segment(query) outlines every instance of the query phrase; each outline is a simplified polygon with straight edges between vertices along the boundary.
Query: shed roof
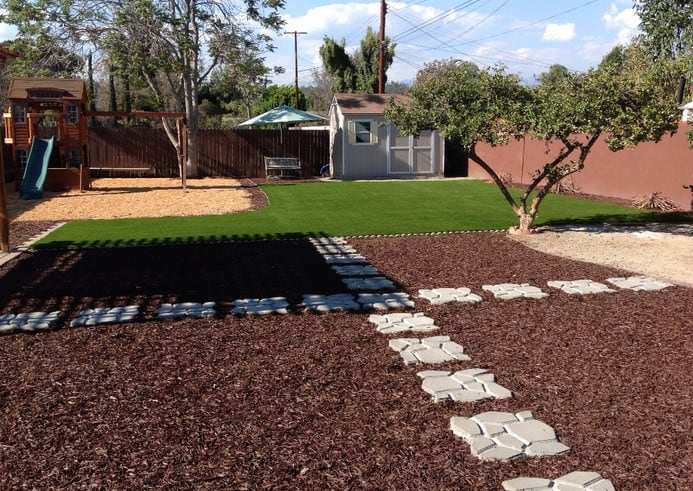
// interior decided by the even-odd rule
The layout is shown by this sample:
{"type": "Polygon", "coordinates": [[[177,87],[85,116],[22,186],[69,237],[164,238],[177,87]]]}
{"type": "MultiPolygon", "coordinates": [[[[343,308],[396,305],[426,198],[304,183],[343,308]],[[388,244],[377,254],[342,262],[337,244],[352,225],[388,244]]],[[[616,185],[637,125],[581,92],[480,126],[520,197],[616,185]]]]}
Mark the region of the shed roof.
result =
{"type": "Polygon", "coordinates": [[[81,101],[86,99],[86,85],[82,79],[41,78],[16,78],[11,80],[8,90],[8,99],[13,100],[21,100],[28,99],[28,91],[34,89],[43,89],[47,90],[52,89],[58,90],[63,92],[62,97],[64,99],[77,100],[81,101]]]}
{"type": "Polygon", "coordinates": [[[409,96],[402,94],[367,94],[345,93],[334,94],[334,100],[338,105],[343,115],[382,115],[388,105],[390,100],[393,99],[398,103],[404,103],[410,100],[409,96]]]}

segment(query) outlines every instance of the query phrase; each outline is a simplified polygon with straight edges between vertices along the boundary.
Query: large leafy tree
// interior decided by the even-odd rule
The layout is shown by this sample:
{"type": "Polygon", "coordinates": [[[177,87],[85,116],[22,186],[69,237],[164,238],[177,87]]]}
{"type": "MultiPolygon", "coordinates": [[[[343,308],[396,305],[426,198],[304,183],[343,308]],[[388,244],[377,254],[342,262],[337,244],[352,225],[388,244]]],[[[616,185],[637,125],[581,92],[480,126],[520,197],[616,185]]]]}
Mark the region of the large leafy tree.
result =
{"type": "Polygon", "coordinates": [[[268,33],[280,29],[283,22],[278,12],[284,5],[284,0],[117,0],[106,2],[99,0],[12,0],[8,6],[8,12],[30,10],[36,14],[11,17],[12,24],[29,26],[36,22],[55,39],[69,39],[72,44],[82,43],[93,45],[98,52],[105,54],[114,66],[136,70],[154,95],[160,110],[180,112],[185,115],[188,132],[184,135],[179,134],[171,121],[164,120],[164,125],[174,146],[187,149],[186,171],[190,175],[197,174],[197,137],[199,126],[199,92],[202,82],[221,64],[233,61],[234,55],[245,49],[272,50],[268,33]]]}
{"type": "Polygon", "coordinates": [[[618,61],[605,61],[599,67],[580,74],[561,72],[561,76],[543,77],[543,83],[534,89],[521,85],[517,77],[498,67],[481,70],[471,63],[455,61],[430,63],[419,73],[411,91],[412,101],[405,105],[392,104],[386,114],[407,133],[417,133],[425,129],[438,129],[449,139],[461,146],[473,161],[479,165],[490,175],[517,216],[520,224],[514,231],[528,234],[532,229],[542,200],[559,181],[583,168],[594,144],[604,134],[609,147],[614,151],[633,146],[642,141],[659,140],[665,133],[677,130],[675,106],[667,90],[676,84],[675,67],[665,61],[652,65],[641,48],[632,45],[629,49],[620,48],[618,61]],[[478,143],[500,145],[526,134],[548,141],[554,150],[543,164],[526,191],[518,199],[513,195],[495,170],[493,162],[487,162],[477,151],[478,143]]]}
{"type": "MultiPolygon", "coordinates": [[[[359,49],[351,56],[346,51],[346,40],[339,43],[326,35],[319,51],[325,71],[334,78],[333,87],[333,92],[350,92],[377,93],[379,82],[379,65],[380,41],[377,34],[369,26],[365,36],[361,41],[359,49]]],[[[383,53],[383,66],[385,72],[393,64],[395,45],[386,37],[384,42],[383,53]]]]}
{"type": "Polygon", "coordinates": [[[642,33],[639,40],[651,56],[655,58],[665,58],[672,59],[693,56],[693,4],[688,0],[641,0],[635,2],[636,11],[640,19],[640,29],[642,33]]]}

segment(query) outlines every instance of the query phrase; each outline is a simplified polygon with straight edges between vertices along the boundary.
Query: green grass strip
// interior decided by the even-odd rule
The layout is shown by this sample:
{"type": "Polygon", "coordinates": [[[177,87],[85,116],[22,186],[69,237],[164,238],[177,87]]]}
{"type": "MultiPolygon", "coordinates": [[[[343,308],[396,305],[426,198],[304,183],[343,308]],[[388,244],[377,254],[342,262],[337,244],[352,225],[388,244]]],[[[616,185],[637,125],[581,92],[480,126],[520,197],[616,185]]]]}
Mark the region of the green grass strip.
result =
{"type": "MultiPolygon", "coordinates": [[[[199,242],[206,241],[322,236],[338,236],[506,229],[518,222],[496,186],[474,180],[420,180],[422,181],[330,182],[273,184],[261,187],[269,198],[270,206],[262,210],[225,215],[210,216],[72,221],[35,244],[37,248],[112,246],[199,242]]],[[[536,225],[559,223],[607,223],[658,221],[663,216],[613,204],[549,194],[542,205],[536,225]]],[[[522,191],[512,190],[518,196],[522,191]]]]}

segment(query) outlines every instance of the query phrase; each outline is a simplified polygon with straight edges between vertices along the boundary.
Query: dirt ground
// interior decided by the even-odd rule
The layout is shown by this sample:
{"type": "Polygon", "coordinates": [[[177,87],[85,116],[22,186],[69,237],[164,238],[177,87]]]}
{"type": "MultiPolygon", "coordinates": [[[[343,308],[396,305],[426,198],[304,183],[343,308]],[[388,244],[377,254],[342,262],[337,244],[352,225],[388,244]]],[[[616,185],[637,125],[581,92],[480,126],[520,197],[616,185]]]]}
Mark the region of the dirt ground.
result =
{"type": "Polygon", "coordinates": [[[100,178],[92,181],[91,188],[82,192],[75,190],[67,192],[55,192],[45,191],[43,199],[37,200],[21,200],[16,192],[8,192],[8,214],[11,221],[65,221],[83,219],[98,219],[177,216],[214,215],[231,213],[248,210],[252,205],[250,193],[244,186],[245,182],[237,179],[217,178],[189,179],[184,191],[180,179],[168,178],[100,178]]]}

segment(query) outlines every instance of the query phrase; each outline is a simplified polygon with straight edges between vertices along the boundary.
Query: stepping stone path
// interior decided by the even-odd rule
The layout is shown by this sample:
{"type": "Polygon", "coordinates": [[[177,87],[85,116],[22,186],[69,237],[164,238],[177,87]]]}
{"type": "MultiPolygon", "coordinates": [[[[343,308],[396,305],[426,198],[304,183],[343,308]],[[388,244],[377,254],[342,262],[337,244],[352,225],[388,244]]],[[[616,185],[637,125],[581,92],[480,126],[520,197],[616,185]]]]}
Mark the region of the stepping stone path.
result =
{"type": "Polygon", "coordinates": [[[72,320],[69,327],[90,326],[104,324],[119,323],[123,323],[131,321],[135,319],[139,313],[139,305],[129,305],[129,306],[109,308],[99,308],[83,310],[78,317],[72,320]]]}
{"type": "Polygon", "coordinates": [[[543,292],[540,288],[525,283],[521,284],[505,283],[504,284],[492,285],[483,285],[482,290],[493,292],[494,297],[505,300],[509,300],[519,298],[524,298],[541,299],[549,296],[548,294],[543,292]]]}
{"type": "Polygon", "coordinates": [[[554,480],[530,477],[520,477],[515,479],[504,481],[502,484],[504,490],[509,491],[615,491],[614,485],[608,480],[604,478],[598,473],[594,472],[577,471],[565,475],[554,480]]]}
{"type": "MultiPolygon", "coordinates": [[[[327,295],[304,294],[302,304],[306,310],[315,312],[405,309],[416,306],[407,293],[382,291],[395,289],[394,282],[385,277],[340,236],[310,239],[317,251],[354,294],[344,293],[327,295]],[[381,292],[356,292],[360,290],[373,290],[381,292]]],[[[571,449],[559,442],[553,429],[545,423],[534,419],[530,411],[513,413],[490,411],[470,417],[451,417],[450,426],[452,432],[469,443],[472,454],[483,460],[509,461],[524,456],[560,455],[571,449]]],[[[493,374],[483,369],[473,368],[459,371],[424,370],[416,374],[422,381],[422,389],[432,395],[433,401],[475,401],[513,397],[511,391],[497,383],[493,374]]],[[[432,364],[446,362],[471,360],[462,347],[445,335],[426,338],[397,338],[389,341],[389,347],[399,353],[405,365],[432,364]]],[[[502,482],[505,491],[615,491],[613,484],[595,472],[576,471],[553,480],[533,477],[520,477],[502,482]]],[[[368,319],[381,334],[428,332],[438,330],[434,320],[421,313],[371,314],[368,319]]],[[[0,315],[0,333],[34,332],[48,329],[58,319],[60,311],[48,313],[38,312],[0,315]]],[[[139,305],[122,307],[86,309],[70,323],[71,327],[133,321],[139,314],[139,305]]],[[[289,305],[285,297],[234,299],[231,313],[235,315],[287,314],[289,305]]],[[[162,304],[157,311],[157,318],[164,319],[184,317],[211,317],[216,315],[215,302],[162,304]]],[[[467,288],[419,289],[419,296],[435,306],[453,302],[480,303],[484,299],[467,288]]],[[[539,288],[526,284],[504,283],[496,285],[483,285],[482,289],[503,300],[519,298],[541,299],[550,296],[539,288]]],[[[569,294],[590,294],[616,291],[603,284],[588,279],[573,281],[549,281],[547,286],[559,289],[569,294]]],[[[608,278],[608,282],[620,288],[638,291],[656,291],[673,285],[645,276],[634,276],[623,278],[608,278]]]]}
{"type": "Polygon", "coordinates": [[[586,294],[607,293],[615,292],[615,290],[609,288],[607,285],[587,279],[583,280],[567,281],[551,281],[547,282],[549,287],[557,288],[568,294],[578,294],[582,295],[586,294]]]}
{"type": "Polygon", "coordinates": [[[423,363],[427,363],[431,364],[459,360],[467,361],[471,358],[464,352],[464,348],[460,345],[451,341],[449,336],[438,336],[421,339],[415,338],[399,338],[390,340],[389,345],[392,349],[399,352],[403,360],[405,365],[413,365],[423,363]]]}
{"type": "Polygon", "coordinates": [[[233,307],[231,313],[235,315],[242,315],[251,314],[258,315],[281,314],[287,314],[288,312],[287,307],[290,305],[285,297],[271,297],[259,299],[257,298],[241,299],[237,299],[232,302],[233,307]]]}
{"type": "Polygon", "coordinates": [[[307,294],[303,296],[302,304],[307,311],[321,312],[340,311],[346,310],[349,311],[358,311],[361,309],[361,305],[355,301],[353,296],[350,294],[335,294],[329,295],[307,294]]]}
{"type": "Polygon", "coordinates": [[[422,313],[392,313],[384,315],[373,314],[368,317],[369,322],[376,324],[376,331],[385,334],[389,334],[405,332],[429,332],[440,329],[435,325],[434,320],[426,316],[422,313]]]}
{"type": "Polygon", "coordinates": [[[545,456],[556,455],[568,452],[570,448],[559,442],[553,429],[545,423],[534,419],[531,412],[526,411],[515,414],[504,412],[496,412],[492,411],[479,414],[470,418],[460,417],[452,417],[450,421],[450,427],[454,434],[462,438],[469,443],[472,454],[483,460],[507,461],[524,456],[545,456]]]}
{"type": "Polygon", "coordinates": [[[50,328],[52,323],[54,323],[58,318],[60,311],[49,312],[51,313],[39,312],[34,312],[14,314],[8,314],[0,315],[0,334],[7,334],[21,332],[36,332],[46,330],[50,328]]]}
{"type": "Polygon", "coordinates": [[[422,389],[433,396],[434,403],[448,400],[466,402],[478,401],[486,399],[500,399],[512,397],[511,391],[496,383],[494,375],[483,369],[474,368],[455,372],[429,370],[418,372],[417,376],[423,379],[422,389]]]}
{"type": "Polygon", "coordinates": [[[420,297],[429,300],[430,303],[434,305],[439,305],[454,302],[481,303],[483,299],[479,295],[472,293],[470,289],[462,287],[460,288],[448,288],[420,289],[418,292],[420,297]]]}
{"type": "Polygon", "coordinates": [[[157,318],[161,320],[168,319],[175,319],[186,316],[196,318],[213,317],[216,315],[215,302],[198,303],[192,302],[185,302],[176,304],[166,303],[162,304],[157,310],[157,318]]]}
{"type": "Polygon", "coordinates": [[[636,291],[657,291],[674,285],[646,276],[631,276],[633,277],[615,278],[611,278],[607,279],[608,282],[622,289],[630,289],[636,291]]]}

